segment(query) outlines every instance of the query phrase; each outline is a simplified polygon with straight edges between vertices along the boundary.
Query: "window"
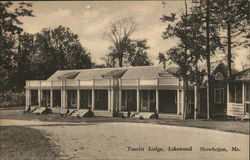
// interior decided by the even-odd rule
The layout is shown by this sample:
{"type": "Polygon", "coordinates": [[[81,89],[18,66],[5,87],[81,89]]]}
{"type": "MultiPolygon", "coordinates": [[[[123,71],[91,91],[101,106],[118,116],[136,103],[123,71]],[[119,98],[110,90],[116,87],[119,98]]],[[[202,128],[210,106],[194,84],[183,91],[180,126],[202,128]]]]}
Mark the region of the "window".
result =
{"type": "Polygon", "coordinates": [[[217,103],[224,103],[224,88],[215,88],[214,91],[214,102],[217,103]]]}
{"type": "Polygon", "coordinates": [[[223,76],[222,73],[218,72],[217,74],[216,72],[215,79],[216,80],[223,80],[223,76]]]}
{"type": "Polygon", "coordinates": [[[232,103],[242,103],[242,83],[230,83],[229,86],[229,101],[232,103]]]}

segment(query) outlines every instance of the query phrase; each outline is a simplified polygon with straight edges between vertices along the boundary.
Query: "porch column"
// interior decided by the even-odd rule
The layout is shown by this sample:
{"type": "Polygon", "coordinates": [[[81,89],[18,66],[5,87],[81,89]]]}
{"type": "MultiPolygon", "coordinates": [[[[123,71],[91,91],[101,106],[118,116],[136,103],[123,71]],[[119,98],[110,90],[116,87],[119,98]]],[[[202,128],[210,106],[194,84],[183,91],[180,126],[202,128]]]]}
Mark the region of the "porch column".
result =
{"type": "Polygon", "coordinates": [[[30,90],[26,88],[26,107],[27,107],[31,105],[30,101],[31,102],[30,90]]]}
{"type": "Polygon", "coordinates": [[[79,111],[80,107],[80,89],[77,89],[77,108],[79,111]]]}
{"type": "Polygon", "coordinates": [[[109,97],[111,97],[110,101],[111,101],[110,105],[112,105],[110,107],[111,111],[114,111],[114,89],[111,89],[111,96],[109,97]]]}
{"type": "Polygon", "coordinates": [[[50,106],[52,109],[53,105],[53,90],[51,88],[50,93],[50,106]]]}
{"type": "Polygon", "coordinates": [[[41,91],[42,93],[41,89],[38,89],[38,104],[40,108],[41,106],[41,102],[42,96],[41,98],[42,94],[41,91]]]}
{"type": "Polygon", "coordinates": [[[122,89],[119,89],[119,103],[118,101],[119,107],[119,111],[121,111],[122,103],[122,89]]]}
{"type": "Polygon", "coordinates": [[[159,113],[159,91],[160,90],[156,89],[156,112],[159,113]]]}
{"type": "MultiPolygon", "coordinates": [[[[230,103],[229,102],[229,83],[227,83],[227,103],[230,103]]],[[[227,105],[228,105],[229,104],[227,104],[227,105]]]]}
{"type": "Polygon", "coordinates": [[[140,110],[140,91],[141,90],[137,89],[137,112],[141,111],[140,110]]]}
{"type": "Polygon", "coordinates": [[[194,102],[195,100],[194,105],[194,118],[196,121],[197,117],[198,103],[198,89],[196,85],[194,85],[194,102]]]}
{"type": "Polygon", "coordinates": [[[242,96],[243,110],[243,117],[245,115],[246,111],[246,102],[245,104],[246,99],[246,95],[245,92],[246,94],[246,89],[245,84],[246,83],[242,82],[242,96]]]}
{"type": "Polygon", "coordinates": [[[66,100],[66,90],[65,89],[61,89],[61,109],[65,109],[66,107],[66,102],[65,104],[66,100]]]}
{"type": "Polygon", "coordinates": [[[178,89],[177,91],[177,115],[179,115],[180,111],[180,94],[178,89]]]}
{"type": "Polygon", "coordinates": [[[181,90],[182,95],[181,93],[182,100],[180,101],[182,101],[181,108],[182,115],[184,115],[184,93],[185,95],[184,90],[181,90]]]}
{"type": "Polygon", "coordinates": [[[111,93],[109,88],[108,91],[108,111],[111,111],[111,93]]]}
{"type": "Polygon", "coordinates": [[[92,89],[92,110],[94,110],[95,106],[95,91],[96,90],[92,89]]]}

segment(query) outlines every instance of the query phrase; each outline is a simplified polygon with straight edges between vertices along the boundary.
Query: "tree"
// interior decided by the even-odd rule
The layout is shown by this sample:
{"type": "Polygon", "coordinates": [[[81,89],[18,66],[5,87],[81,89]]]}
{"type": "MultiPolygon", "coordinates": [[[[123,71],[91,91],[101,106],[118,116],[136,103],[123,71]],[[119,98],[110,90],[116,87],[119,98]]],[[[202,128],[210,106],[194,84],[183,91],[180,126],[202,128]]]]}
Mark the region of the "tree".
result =
{"type": "Polygon", "coordinates": [[[5,91],[11,89],[10,79],[11,79],[16,66],[16,62],[14,61],[14,57],[17,50],[16,42],[17,38],[17,34],[18,35],[24,30],[20,27],[22,24],[21,20],[20,22],[20,17],[29,17],[33,16],[32,12],[34,12],[29,8],[33,7],[31,3],[18,2],[20,3],[14,9],[10,9],[14,6],[12,2],[0,2],[0,56],[0,71],[1,69],[0,78],[0,91],[4,94],[5,91]]]}
{"type": "MultiPolygon", "coordinates": [[[[148,51],[149,47],[146,40],[131,40],[130,38],[127,42],[126,46],[124,47],[123,60],[123,66],[146,66],[151,65],[153,64],[150,59],[149,60],[147,49],[148,51]]],[[[110,52],[101,59],[105,61],[105,62],[108,67],[114,67],[118,65],[119,67],[119,56],[115,53],[117,53],[117,49],[112,46],[109,47],[110,52]]]]}
{"type": "Polygon", "coordinates": [[[213,0],[214,5],[214,14],[216,15],[222,29],[226,30],[226,39],[225,46],[227,49],[227,54],[228,72],[228,76],[230,77],[232,73],[232,67],[231,65],[233,61],[232,58],[232,48],[240,45],[244,45],[249,46],[248,40],[244,39],[246,38],[250,35],[249,32],[249,17],[249,1],[247,0],[213,0]],[[244,41],[240,41],[238,38],[235,42],[234,40],[235,38],[241,36],[244,41]],[[248,29],[248,34],[247,32],[248,29]]]}
{"type": "Polygon", "coordinates": [[[39,73],[36,78],[46,79],[57,70],[74,69],[78,69],[91,68],[92,66],[90,54],[85,48],[83,48],[78,38],[78,35],[73,33],[69,28],[63,26],[59,26],[52,30],[48,29],[44,29],[39,33],[36,34],[34,43],[36,50],[35,55],[33,55],[32,60],[33,66],[39,73]]]}
{"type": "Polygon", "coordinates": [[[159,63],[160,65],[162,62],[163,65],[164,70],[166,67],[167,58],[166,57],[164,54],[165,53],[159,53],[158,56],[159,63]]]}
{"type": "Polygon", "coordinates": [[[148,66],[153,64],[150,59],[149,60],[148,54],[146,50],[150,48],[151,47],[147,46],[147,42],[144,38],[144,40],[130,40],[128,44],[128,51],[127,63],[132,66],[148,66]]]}
{"type": "Polygon", "coordinates": [[[128,44],[128,43],[136,29],[136,24],[133,18],[124,18],[120,20],[119,20],[114,23],[111,23],[111,24],[108,30],[105,34],[105,38],[106,37],[111,41],[112,45],[112,51],[111,51],[114,55],[113,57],[117,59],[119,67],[123,67],[124,55],[126,51],[128,44]]]}
{"type": "Polygon", "coordinates": [[[207,73],[210,78],[210,52],[214,53],[216,49],[220,44],[220,42],[216,31],[216,26],[210,26],[209,38],[206,31],[207,27],[204,24],[204,19],[206,19],[206,12],[201,11],[202,7],[191,8],[191,14],[187,14],[187,7],[186,9],[186,13],[181,13],[180,20],[176,22],[176,14],[173,13],[169,16],[164,15],[161,19],[164,22],[170,23],[166,29],[162,36],[165,39],[176,37],[179,39],[179,44],[176,46],[170,49],[166,52],[167,60],[178,65],[180,70],[174,75],[183,79],[184,83],[184,103],[185,101],[184,110],[184,118],[186,118],[186,113],[188,105],[188,81],[194,82],[197,86],[200,84],[204,75],[204,71],[199,69],[198,65],[199,61],[206,60],[208,65],[208,69],[207,73]]]}

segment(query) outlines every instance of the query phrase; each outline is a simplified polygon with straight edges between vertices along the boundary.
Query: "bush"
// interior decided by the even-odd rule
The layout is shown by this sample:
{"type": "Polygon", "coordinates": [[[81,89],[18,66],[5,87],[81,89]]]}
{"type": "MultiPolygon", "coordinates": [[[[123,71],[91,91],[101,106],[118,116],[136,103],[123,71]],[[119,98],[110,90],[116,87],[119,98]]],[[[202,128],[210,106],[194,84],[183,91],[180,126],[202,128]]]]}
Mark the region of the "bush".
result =
{"type": "Polygon", "coordinates": [[[3,98],[2,96],[0,99],[0,107],[9,107],[24,106],[25,104],[25,92],[20,92],[16,93],[12,92],[8,91],[10,92],[7,92],[5,97],[3,98]]]}

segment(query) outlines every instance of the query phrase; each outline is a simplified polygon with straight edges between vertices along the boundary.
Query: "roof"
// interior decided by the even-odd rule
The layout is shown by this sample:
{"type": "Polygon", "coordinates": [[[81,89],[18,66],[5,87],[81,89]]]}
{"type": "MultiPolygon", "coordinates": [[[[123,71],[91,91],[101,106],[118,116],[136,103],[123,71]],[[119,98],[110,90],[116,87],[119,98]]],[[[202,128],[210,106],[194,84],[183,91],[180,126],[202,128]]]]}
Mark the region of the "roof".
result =
{"type": "MultiPolygon", "coordinates": [[[[157,78],[161,77],[159,73],[165,72],[164,71],[163,67],[159,66],[138,66],[134,67],[130,67],[112,68],[101,68],[91,69],[71,70],[60,70],[56,72],[50,77],[46,80],[51,81],[61,80],[60,79],[60,77],[64,76],[73,75],[77,73],[79,74],[74,77],[75,80],[83,80],[100,79],[111,76],[117,77],[121,77],[123,79],[127,79],[146,78],[157,78]]],[[[172,76],[172,74],[168,73],[165,73],[170,75],[168,76],[172,76]]]]}
{"type": "Polygon", "coordinates": [[[242,71],[236,74],[235,75],[235,79],[233,80],[240,81],[250,81],[250,68],[247,69],[242,71]]]}

